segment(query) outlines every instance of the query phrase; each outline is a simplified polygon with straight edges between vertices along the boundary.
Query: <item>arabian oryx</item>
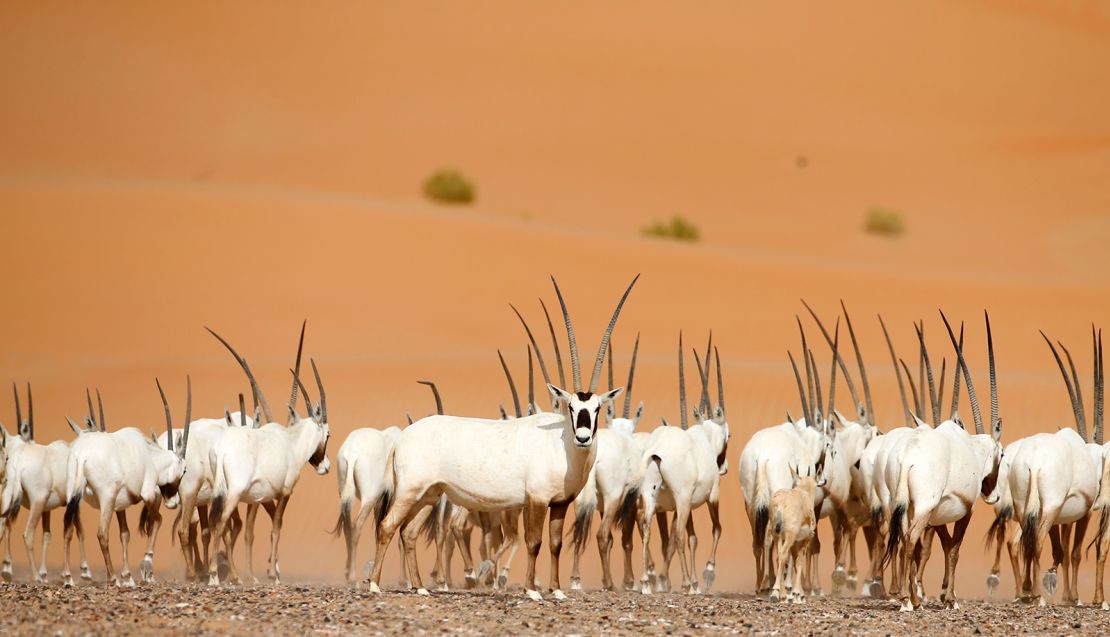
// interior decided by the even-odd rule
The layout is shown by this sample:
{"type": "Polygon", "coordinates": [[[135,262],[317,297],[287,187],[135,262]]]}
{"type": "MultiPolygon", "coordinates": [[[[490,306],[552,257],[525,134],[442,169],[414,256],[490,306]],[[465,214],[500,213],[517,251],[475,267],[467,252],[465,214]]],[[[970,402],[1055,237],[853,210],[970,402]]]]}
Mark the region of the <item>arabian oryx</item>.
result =
{"type": "Polygon", "coordinates": [[[1101,446],[1101,472],[1099,494],[1094,509],[1099,511],[1099,526],[1094,542],[1097,547],[1096,578],[1093,605],[1099,606],[1104,610],[1110,610],[1110,605],[1104,600],[1104,579],[1105,563],[1110,550],[1110,443],[1105,443],[1103,439],[1104,395],[1104,373],[1101,328],[1096,333],[1092,325],[1095,357],[1094,402],[1094,444],[1101,446]]]}
{"type": "MultiPolygon", "coordinates": [[[[586,544],[593,512],[597,509],[601,517],[596,539],[602,567],[602,587],[606,590],[614,590],[610,561],[614,527],[620,522],[625,555],[624,568],[624,588],[631,590],[635,583],[631,563],[635,516],[642,476],[640,472],[642,452],[632,435],[644,409],[642,401],[633,417],[631,413],[631,399],[639,340],[637,335],[630,364],[628,380],[624,388],[624,402],[622,415],[617,417],[614,402],[607,406],[608,428],[597,431],[597,456],[586,485],[575,500],[576,517],[573,530],[574,544],[574,557],[571,581],[571,590],[581,590],[581,580],[579,576],[579,561],[586,544]]],[[[609,348],[608,389],[614,388],[612,347],[609,348]]]]}
{"type": "MultiPolygon", "coordinates": [[[[556,598],[564,598],[558,578],[558,562],[567,507],[585,484],[595,456],[595,436],[602,408],[621,393],[622,388],[596,395],[598,379],[613,328],[636,279],[627,287],[602,337],[589,387],[582,386],[577,346],[572,325],[560,290],[552,277],[566,323],[574,384],[573,393],[548,383],[548,390],[559,402],[559,412],[502,421],[451,416],[433,416],[419,420],[402,432],[391,456],[396,488],[394,502],[379,527],[378,543],[370,590],[379,592],[383,555],[397,530],[404,527],[424,507],[434,503],[444,492],[453,503],[475,512],[498,512],[523,507],[525,538],[528,551],[525,592],[536,601],[542,598],[535,586],[535,569],[547,509],[551,508],[551,587],[556,598]]],[[[426,594],[416,568],[415,529],[401,533],[409,570],[420,593],[426,594]]]]}
{"type": "MultiPolygon", "coordinates": [[[[21,507],[28,508],[29,518],[23,535],[32,581],[41,582],[47,580],[46,557],[51,537],[51,511],[65,505],[65,487],[66,465],[69,453],[69,443],[60,440],[43,446],[34,441],[34,423],[31,387],[27,385],[28,421],[23,421],[18,390],[13,383],[18,435],[13,437],[3,430],[7,459],[0,508],[4,513],[0,520],[0,533],[4,538],[7,549],[1,572],[5,581],[10,581],[12,573],[11,552],[11,539],[12,531],[21,507]],[[42,525],[42,562],[36,571],[35,565],[34,542],[35,529],[41,518],[42,525]]],[[[83,528],[77,527],[81,557],[81,578],[91,579],[85,553],[83,528]]]]}
{"type": "MultiPolygon", "coordinates": [[[[772,496],[769,511],[771,538],[774,548],[776,580],[771,593],[772,600],[782,597],[785,575],[789,566],[793,571],[794,581],[790,591],[785,597],[785,601],[803,604],[802,570],[812,539],[817,531],[817,519],[813,504],[817,489],[824,483],[811,476],[800,476],[795,473],[795,484],[793,488],[776,491],[772,496]]],[[[757,472],[757,482],[766,482],[766,461],[762,461],[757,472]]]]}
{"type": "MultiPolygon", "coordinates": [[[[1075,417],[1077,430],[1063,428],[1053,434],[1041,433],[1026,438],[1009,462],[1008,483],[1015,519],[1020,525],[1020,542],[1023,579],[1021,592],[1023,597],[1037,600],[1041,606],[1047,605],[1046,591],[1049,597],[1055,593],[1057,565],[1062,568],[1064,580],[1063,602],[1074,604],[1078,602],[1077,569],[1082,552],[1082,542],[1090,519],[1089,515],[1098,495],[1099,471],[1087,446],[1086,423],[1081,394],[1077,393],[1079,381],[1071,364],[1075,384],[1070,380],[1057,351],[1050,340],[1042,333],[1053,354],[1065,382],[1075,417]],[[1045,540],[1051,533],[1054,559],[1052,568],[1044,574],[1041,592],[1036,576],[1039,571],[1040,551],[1045,540]],[[1073,529],[1075,533],[1074,548],[1069,546],[1073,529]]],[[[1064,348],[1070,363],[1071,354],[1064,348]]]]}
{"type": "MultiPolygon", "coordinates": [[[[271,546],[267,574],[275,584],[280,583],[278,548],[285,509],[305,463],[311,464],[319,475],[325,475],[331,466],[325,452],[330,433],[327,413],[325,389],[314,360],[310,359],[320,399],[311,412],[302,418],[296,413],[297,393],[300,383],[300,366],[305,328],[302,324],[295,365],[286,426],[271,421],[259,428],[229,428],[213,447],[209,455],[216,486],[209,516],[214,521],[212,537],[217,540],[223,536],[225,528],[240,501],[249,505],[244,523],[248,577],[253,580],[252,548],[254,523],[258,505],[263,506],[272,519],[271,546]]],[[[209,563],[209,585],[220,585],[218,564],[228,556],[225,548],[209,563]]],[[[305,395],[306,405],[311,400],[305,395]]]]}
{"type": "MultiPolygon", "coordinates": [[[[108,581],[120,586],[135,586],[129,567],[127,552],[130,537],[126,515],[127,508],[141,502],[143,506],[139,525],[140,533],[148,538],[145,555],[140,565],[140,572],[144,582],[153,582],[154,543],[161,524],[161,506],[163,499],[175,500],[179,483],[185,468],[184,457],[189,440],[189,422],[191,418],[191,380],[187,378],[185,430],[180,445],[175,448],[172,435],[168,437],[167,448],[159,447],[154,434],[148,439],[138,428],[124,428],[113,432],[93,431],[79,435],[71,446],[67,462],[66,483],[67,504],[64,519],[65,547],[62,577],[66,587],[73,585],[69,564],[69,548],[82,499],[86,498],[99,512],[98,540],[104,559],[108,581]],[[115,575],[109,547],[109,528],[114,510],[119,526],[122,551],[122,571],[115,575]]],[[[165,412],[167,432],[172,432],[172,419],[164,391],[156,379],[165,412]]]]}
{"type": "Polygon", "coordinates": [[[954,592],[955,574],[959,551],[977,496],[982,495],[989,505],[999,500],[997,478],[1001,456],[1001,419],[998,414],[997,391],[992,337],[988,318],[986,322],[991,385],[991,433],[985,433],[971,377],[959,345],[946,318],[941,314],[957,357],[958,373],[962,373],[967,386],[976,428],[975,436],[968,434],[958,419],[946,421],[935,428],[919,427],[901,439],[891,451],[884,469],[884,478],[894,497],[884,561],[889,561],[901,550],[901,575],[907,591],[901,610],[912,611],[924,603],[917,585],[923,562],[923,551],[918,546],[927,528],[934,527],[942,543],[945,557],[945,575],[940,598],[952,609],[959,608],[954,592]],[[954,523],[954,530],[950,535],[945,524],[954,523]]]}
{"type": "Polygon", "coordinates": [[[714,409],[710,404],[708,384],[711,364],[709,347],[706,352],[705,368],[701,369],[702,393],[699,407],[695,414],[699,422],[691,428],[687,426],[682,339],[680,331],[679,340],[679,378],[681,429],[660,426],[653,431],[643,451],[640,469],[643,477],[640,489],[640,523],[643,540],[644,571],[641,576],[641,593],[651,595],[650,554],[650,523],[657,510],[674,512],[673,531],[665,544],[662,576],[665,581],[674,552],[679,552],[684,588],[690,594],[701,593],[693,560],[697,542],[692,537],[692,511],[706,503],[712,524],[713,541],[710,558],[703,573],[706,589],[710,586],[715,576],[716,553],[721,531],[719,512],[720,477],[727,472],[727,450],[730,434],[726,416],[719,353],[713,350],[717,363],[718,403],[714,409]],[[687,559],[686,545],[689,538],[691,559],[687,559]]]}

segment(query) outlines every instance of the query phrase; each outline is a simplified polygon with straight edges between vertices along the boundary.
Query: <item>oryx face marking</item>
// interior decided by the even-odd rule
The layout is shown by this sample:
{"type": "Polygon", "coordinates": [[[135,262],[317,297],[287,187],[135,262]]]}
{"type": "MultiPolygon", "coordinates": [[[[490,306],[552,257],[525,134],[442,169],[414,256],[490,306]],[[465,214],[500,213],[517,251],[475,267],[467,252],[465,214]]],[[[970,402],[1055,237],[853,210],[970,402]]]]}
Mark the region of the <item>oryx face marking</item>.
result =
{"type": "Polygon", "coordinates": [[[567,420],[574,438],[574,444],[581,448],[586,448],[592,445],[596,434],[602,408],[613,401],[624,389],[618,388],[597,396],[590,392],[580,392],[570,393],[549,384],[548,388],[554,398],[567,406],[567,420]]]}

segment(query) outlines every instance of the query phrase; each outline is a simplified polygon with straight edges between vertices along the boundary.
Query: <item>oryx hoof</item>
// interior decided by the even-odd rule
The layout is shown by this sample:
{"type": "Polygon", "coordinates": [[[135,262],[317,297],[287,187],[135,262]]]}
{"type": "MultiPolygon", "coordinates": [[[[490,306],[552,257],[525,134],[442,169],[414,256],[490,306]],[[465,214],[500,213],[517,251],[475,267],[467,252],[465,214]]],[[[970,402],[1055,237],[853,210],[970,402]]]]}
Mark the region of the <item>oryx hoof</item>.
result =
{"type": "Polygon", "coordinates": [[[846,586],[849,590],[854,591],[857,589],[858,584],[858,580],[857,576],[853,574],[849,574],[846,581],[846,586]]]}
{"type": "Polygon", "coordinates": [[[669,578],[660,575],[657,579],[657,583],[656,590],[663,592],[670,592],[671,588],[670,585],[669,578]]]}
{"type": "Polygon", "coordinates": [[[92,575],[88,563],[82,563],[80,567],[80,578],[84,580],[92,580],[92,575]]]}
{"type": "Polygon", "coordinates": [[[381,590],[377,582],[370,581],[369,586],[369,592],[373,594],[380,594],[381,590]]]}
{"type": "Polygon", "coordinates": [[[567,599],[567,595],[563,591],[559,589],[552,590],[552,596],[557,600],[562,601],[567,599]]]}
{"type": "Polygon", "coordinates": [[[805,599],[805,595],[801,593],[799,593],[795,595],[794,594],[793,599],[789,600],[794,605],[804,604],[805,599]]]}
{"type": "Polygon", "coordinates": [[[140,569],[141,581],[146,582],[153,581],[153,571],[152,558],[148,556],[143,559],[140,563],[140,569]]]}
{"type": "Polygon", "coordinates": [[[634,579],[627,579],[629,580],[624,580],[622,584],[623,590],[628,591],[632,591],[636,590],[636,583],[634,579]]]}
{"type": "Polygon", "coordinates": [[[1054,569],[1045,572],[1042,581],[1042,585],[1046,593],[1050,596],[1054,596],[1057,588],[1057,575],[1054,569]]]}
{"type": "Polygon", "coordinates": [[[500,590],[507,588],[508,574],[507,572],[503,572],[496,578],[495,587],[500,590]]]}
{"type": "Polygon", "coordinates": [[[780,600],[783,597],[780,590],[776,588],[771,590],[769,597],[771,600],[776,601],[780,600]]]}
{"type": "Polygon", "coordinates": [[[0,577],[6,582],[12,582],[12,562],[9,560],[5,560],[0,568],[0,577]]]}
{"type": "Polygon", "coordinates": [[[62,578],[63,588],[75,588],[75,583],[71,575],[67,573],[68,574],[63,574],[62,578]]]}
{"type": "Polygon", "coordinates": [[[1039,607],[1043,608],[1048,606],[1047,600],[1042,596],[1039,599],[1038,603],[1038,607],[1039,607]]]}
{"type": "Polygon", "coordinates": [[[832,594],[840,594],[847,583],[848,578],[845,569],[841,566],[837,566],[833,571],[831,575],[832,589],[832,594]]]}
{"type": "Polygon", "coordinates": [[[405,579],[401,579],[399,582],[399,587],[403,590],[407,591],[412,589],[411,582],[405,579]]]}
{"type": "Polygon", "coordinates": [[[570,583],[570,589],[573,591],[581,591],[582,589],[581,578],[576,576],[571,578],[570,583]]]}
{"type": "Polygon", "coordinates": [[[437,590],[441,592],[449,592],[450,590],[449,585],[445,582],[439,586],[437,590]]]}
{"type": "Polygon", "coordinates": [[[493,570],[495,566],[494,562],[490,560],[484,560],[478,565],[477,579],[482,580],[485,576],[485,575],[493,570]]]}
{"type": "Polygon", "coordinates": [[[475,588],[478,584],[478,579],[473,571],[470,571],[465,574],[464,578],[465,582],[465,586],[467,589],[471,589],[475,588]]]}
{"type": "Polygon", "coordinates": [[[230,573],[230,564],[226,555],[221,554],[216,556],[217,574],[221,580],[228,580],[230,573]]]}
{"type": "Polygon", "coordinates": [[[425,588],[421,587],[416,590],[416,594],[422,596],[429,596],[430,592],[425,588]]]}
{"type": "Polygon", "coordinates": [[[903,612],[913,612],[914,608],[912,601],[907,598],[901,605],[899,610],[903,612]]]}
{"type": "Polygon", "coordinates": [[[1104,601],[1101,605],[1101,609],[1105,611],[1110,611],[1110,602],[1104,601]]]}
{"type": "Polygon", "coordinates": [[[651,595],[653,591],[653,586],[649,579],[645,577],[645,578],[641,580],[641,585],[640,589],[642,595],[651,595]]]}
{"type": "Polygon", "coordinates": [[[45,568],[41,568],[38,572],[38,574],[40,581],[45,582],[48,580],[48,573],[45,568]]]}
{"type": "Polygon", "coordinates": [[[1000,584],[1000,578],[998,572],[992,572],[987,578],[986,583],[988,591],[988,598],[992,597],[995,591],[1000,584]]]}
{"type": "Polygon", "coordinates": [[[703,579],[706,593],[710,590],[715,580],[715,565],[712,563],[708,563],[703,572],[703,579]]]}
{"type": "Polygon", "coordinates": [[[541,594],[537,590],[529,589],[525,591],[527,595],[531,600],[539,602],[543,600],[541,594]]]}
{"type": "Polygon", "coordinates": [[[120,578],[116,580],[118,587],[132,588],[136,588],[136,583],[132,576],[131,572],[120,573],[120,578]]]}

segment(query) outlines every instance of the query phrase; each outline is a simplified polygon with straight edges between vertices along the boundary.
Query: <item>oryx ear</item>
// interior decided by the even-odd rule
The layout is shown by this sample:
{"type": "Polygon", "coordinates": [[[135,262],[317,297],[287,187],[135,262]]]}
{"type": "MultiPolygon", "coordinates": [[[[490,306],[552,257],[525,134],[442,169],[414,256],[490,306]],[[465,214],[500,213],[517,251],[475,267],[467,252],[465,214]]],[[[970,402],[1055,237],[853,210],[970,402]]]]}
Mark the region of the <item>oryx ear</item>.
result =
{"type": "Polygon", "coordinates": [[[96,423],[89,416],[84,419],[85,432],[97,432],[98,430],[96,423]]]}
{"type": "Polygon", "coordinates": [[[613,401],[623,393],[624,389],[623,387],[618,387],[602,394],[599,396],[599,400],[603,403],[613,401]]]}
{"type": "Polygon", "coordinates": [[[527,416],[532,416],[537,414],[538,410],[537,406],[533,403],[529,403],[527,406],[526,413],[527,416]]]}
{"type": "Polygon", "coordinates": [[[554,401],[561,401],[569,406],[572,395],[565,391],[547,382],[547,387],[554,401]]]}
{"type": "Polygon", "coordinates": [[[723,408],[719,405],[717,405],[714,410],[714,415],[713,420],[719,424],[724,423],[725,421],[725,416],[723,408]]]}
{"type": "Polygon", "coordinates": [[[227,427],[231,427],[235,426],[229,409],[225,406],[224,415],[225,420],[227,427]]]}
{"type": "Polygon", "coordinates": [[[0,435],[4,440],[6,445],[6,441],[10,434],[6,427],[3,423],[0,423],[0,435]]]}
{"type": "Polygon", "coordinates": [[[19,425],[19,435],[21,439],[25,442],[31,442],[31,436],[30,427],[29,423],[25,422],[19,425]]]}
{"type": "Polygon", "coordinates": [[[256,406],[254,413],[254,421],[253,428],[259,428],[262,423],[262,414],[260,406],[256,406]]]}
{"type": "Polygon", "coordinates": [[[323,420],[323,415],[321,403],[317,402],[313,407],[312,418],[317,424],[322,424],[323,420]]]}
{"type": "Polygon", "coordinates": [[[857,415],[858,421],[861,425],[865,423],[870,424],[867,412],[865,407],[862,403],[857,406],[857,415]]]}
{"type": "Polygon", "coordinates": [[[999,417],[992,428],[991,436],[994,442],[999,442],[1001,436],[1002,430],[1002,419],[999,417]]]}
{"type": "Polygon", "coordinates": [[[150,435],[151,435],[151,439],[156,445],[158,441],[156,433],[152,431],[150,435]]]}
{"type": "Polygon", "coordinates": [[[671,425],[668,421],[665,416],[661,418],[661,425],[665,427],[669,427],[671,425]]]}
{"type": "Polygon", "coordinates": [[[610,401],[606,406],[606,419],[611,422],[615,417],[615,410],[613,402],[610,401]]]}
{"type": "Polygon", "coordinates": [[[295,423],[297,419],[297,415],[295,409],[293,405],[288,405],[288,420],[286,424],[291,425],[295,423]]]}
{"type": "Polygon", "coordinates": [[[638,406],[636,411],[634,415],[634,422],[638,423],[642,416],[645,408],[645,405],[643,401],[641,401],[638,406]]]}

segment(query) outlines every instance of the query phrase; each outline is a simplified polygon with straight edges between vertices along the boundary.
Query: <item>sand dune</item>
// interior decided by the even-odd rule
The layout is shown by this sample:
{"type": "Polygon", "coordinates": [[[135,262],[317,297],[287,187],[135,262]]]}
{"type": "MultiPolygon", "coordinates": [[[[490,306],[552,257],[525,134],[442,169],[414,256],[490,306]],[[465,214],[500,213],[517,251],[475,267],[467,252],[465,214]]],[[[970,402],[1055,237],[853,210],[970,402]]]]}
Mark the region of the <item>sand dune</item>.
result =
{"type": "MultiPolygon", "coordinates": [[[[1015,11],[995,3],[951,1],[926,8],[865,1],[849,11],[805,3],[705,4],[696,12],[667,5],[362,5],[335,12],[220,7],[161,13],[131,6],[0,8],[0,66],[11,98],[0,101],[0,264],[7,278],[0,377],[34,382],[40,437],[69,436],[61,416],[82,414],[85,386],[102,387],[111,425],[162,426],[154,375],[167,382],[178,405],[184,373],[193,374],[196,414],[216,414],[244,388],[236,368],[202,325],[219,329],[249,357],[274,405],[285,390],[299,321],[309,318],[307,347],[327,381],[334,450],[353,427],[398,424],[433,407],[418,378],[436,379],[454,413],[491,414],[509,397],[493,351],[500,346],[523,375],[523,335],[507,303],[542,321],[535,296],[551,298],[547,274],[559,276],[586,350],[592,350],[619,292],[636,272],[644,274],[616,331],[617,362],[624,367],[636,332],[644,334],[635,394],[647,402],[646,427],[676,414],[675,341],[679,328],[697,345],[711,327],[722,349],[733,434],[732,467],[750,433],[799,410],[784,350],[797,347],[794,319],[803,297],[831,318],[841,297],[855,314],[884,427],[901,425],[894,379],[874,314],[882,311],[905,357],[916,347],[909,321],[924,318],[934,355],[952,357],[935,310],[968,322],[972,370],[986,389],[982,309],[992,311],[1007,439],[1069,423],[1067,400],[1037,328],[1066,340],[1086,367],[1089,321],[1107,322],[1110,282],[1102,250],[1110,238],[1108,20],[1097,4],[1028,2],[1015,11]],[[419,182],[440,166],[458,166],[478,182],[479,203],[469,208],[439,207],[419,198],[419,182]],[[638,228],[677,211],[698,222],[705,238],[693,246],[642,238],[638,228]],[[899,209],[908,223],[905,236],[887,240],[862,232],[863,211],[875,205],[899,209]]],[[[282,566],[291,577],[336,580],[341,576],[341,547],[322,532],[335,512],[335,480],[305,473],[287,517],[282,566]]],[[[750,589],[749,537],[735,472],[724,478],[725,525],[720,587],[750,589]]],[[[163,531],[158,556],[168,574],[179,572],[180,560],[163,531]]],[[[977,551],[963,552],[971,583],[987,573],[977,551]]],[[[979,508],[970,537],[981,538],[989,510],[979,508]]],[[[598,581],[592,545],[586,583],[598,581]]]]}

